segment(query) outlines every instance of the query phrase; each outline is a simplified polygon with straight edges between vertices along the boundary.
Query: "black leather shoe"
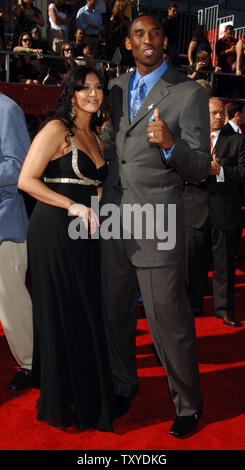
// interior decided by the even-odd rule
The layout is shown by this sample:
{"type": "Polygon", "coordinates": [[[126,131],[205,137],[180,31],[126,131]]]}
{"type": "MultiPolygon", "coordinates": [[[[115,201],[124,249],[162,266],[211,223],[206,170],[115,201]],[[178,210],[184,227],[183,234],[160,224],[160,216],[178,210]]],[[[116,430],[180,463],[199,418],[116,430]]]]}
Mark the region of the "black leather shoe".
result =
{"type": "Polygon", "coordinates": [[[18,391],[28,387],[30,386],[31,370],[23,368],[20,368],[17,372],[15,376],[12,380],[8,385],[8,390],[14,391],[18,391]]]}
{"type": "Polygon", "coordinates": [[[224,317],[223,318],[223,323],[228,326],[235,327],[241,327],[242,325],[242,323],[233,319],[234,318],[224,317]]]}
{"type": "Polygon", "coordinates": [[[177,416],[169,432],[170,435],[177,438],[181,438],[181,437],[191,433],[197,428],[198,423],[199,419],[201,416],[201,411],[199,414],[198,412],[193,415],[189,416],[177,416]]]}
{"type": "Polygon", "coordinates": [[[131,398],[125,396],[117,395],[116,394],[115,401],[115,411],[114,416],[115,418],[119,418],[126,414],[128,411],[130,407],[131,402],[131,398]]]}

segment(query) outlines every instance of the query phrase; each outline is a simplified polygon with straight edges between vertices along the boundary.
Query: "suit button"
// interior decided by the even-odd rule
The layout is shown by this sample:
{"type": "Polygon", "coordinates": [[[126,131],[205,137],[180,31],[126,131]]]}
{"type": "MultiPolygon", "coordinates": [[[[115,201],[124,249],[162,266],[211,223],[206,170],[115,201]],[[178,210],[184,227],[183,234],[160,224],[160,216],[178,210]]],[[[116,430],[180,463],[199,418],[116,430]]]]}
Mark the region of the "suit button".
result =
{"type": "Polygon", "coordinates": [[[121,161],[122,164],[126,164],[126,161],[124,160],[121,161]]]}

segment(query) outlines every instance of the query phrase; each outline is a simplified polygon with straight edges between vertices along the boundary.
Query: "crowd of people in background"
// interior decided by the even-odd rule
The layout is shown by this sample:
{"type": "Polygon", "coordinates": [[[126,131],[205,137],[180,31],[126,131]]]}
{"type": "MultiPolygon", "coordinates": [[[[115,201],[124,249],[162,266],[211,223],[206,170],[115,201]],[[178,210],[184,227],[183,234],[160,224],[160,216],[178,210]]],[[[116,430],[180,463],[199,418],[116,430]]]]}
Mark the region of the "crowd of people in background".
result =
{"type": "MultiPolygon", "coordinates": [[[[71,68],[89,63],[93,65],[102,72],[106,71],[106,78],[110,78],[116,75],[116,66],[120,65],[122,73],[135,65],[129,51],[125,48],[124,41],[127,35],[128,27],[134,15],[134,0],[72,0],[68,2],[64,0],[54,0],[49,2],[47,20],[46,24],[42,13],[35,5],[35,0],[20,0],[12,7],[15,23],[10,47],[15,52],[24,52],[29,56],[17,55],[11,60],[11,81],[31,84],[60,85],[65,75],[71,68]],[[54,55],[64,57],[64,61],[55,59],[54,55]],[[47,35],[41,32],[47,27],[47,35]],[[43,40],[41,36],[47,36],[47,40],[43,40]],[[42,56],[48,54],[51,58],[42,56]]],[[[245,69],[245,34],[240,38],[236,39],[233,25],[226,25],[224,36],[217,40],[215,46],[211,45],[208,36],[206,25],[197,25],[189,43],[187,54],[187,64],[179,52],[179,40],[178,5],[172,1],[168,7],[167,16],[163,19],[164,37],[164,55],[167,62],[183,70],[192,80],[199,80],[207,86],[213,95],[232,98],[244,98],[243,83],[243,76],[245,69]],[[215,52],[216,60],[214,67],[211,61],[215,52]]],[[[6,49],[4,28],[10,19],[0,11],[0,49],[6,49]]],[[[1,79],[4,79],[4,57],[1,55],[1,79]]]]}
{"type": "MultiPolygon", "coordinates": [[[[28,54],[27,61],[23,56],[17,55],[11,59],[10,81],[31,84],[45,84],[60,85],[64,76],[72,67],[86,64],[88,59],[93,61],[95,67],[102,71],[109,68],[108,62],[113,62],[116,50],[119,58],[115,62],[127,65],[133,65],[132,57],[126,50],[124,43],[128,26],[132,18],[132,7],[134,0],[86,0],[82,1],[74,0],[67,2],[63,0],[49,1],[47,16],[48,20],[46,25],[42,12],[35,6],[35,0],[21,0],[11,8],[14,18],[14,27],[8,47],[5,40],[4,27],[10,19],[0,11],[0,49],[4,50],[8,48],[16,52],[28,54]],[[56,60],[54,56],[70,57],[67,61],[56,60]],[[31,67],[24,66],[19,74],[20,64],[31,62],[31,67]],[[47,35],[42,33],[43,28],[47,28],[47,35]],[[45,35],[48,40],[42,40],[45,35]]],[[[4,79],[4,67],[2,67],[0,79],[4,79]]]]}

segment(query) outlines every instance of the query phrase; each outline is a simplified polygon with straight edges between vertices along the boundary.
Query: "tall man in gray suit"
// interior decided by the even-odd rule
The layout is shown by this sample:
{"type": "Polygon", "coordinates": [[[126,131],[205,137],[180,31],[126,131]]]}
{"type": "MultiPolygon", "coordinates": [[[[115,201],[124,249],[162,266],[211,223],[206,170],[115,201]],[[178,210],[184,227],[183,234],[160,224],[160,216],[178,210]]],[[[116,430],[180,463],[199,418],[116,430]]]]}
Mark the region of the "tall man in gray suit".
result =
{"type": "Polygon", "coordinates": [[[176,411],[176,418],[170,430],[171,435],[179,437],[192,431],[196,428],[202,409],[202,395],[200,391],[194,322],[184,285],[184,239],[183,180],[200,181],[208,175],[210,168],[208,95],[204,89],[163,62],[163,34],[162,27],[156,18],[145,15],[137,18],[132,22],[126,43],[127,49],[132,51],[137,67],[136,72],[123,75],[110,82],[111,110],[111,122],[104,128],[105,155],[110,161],[108,178],[103,191],[102,204],[113,203],[118,205],[121,216],[121,239],[102,240],[102,288],[106,327],[116,398],[116,417],[122,416],[128,409],[131,400],[138,390],[136,363],[135,337],[137,317],[137,281],[140,288],[151,333],[158,355],[167,372],[169,389],[176,411]],[[148,236],[147,215],[151,207],[155,214],[157,206],[166,209],[165,215],[158,220],[163,223],[169,207],[169,225],[173,209],[176,226],[166,245],[155,229],[154,236],[148,236]],[[133,204],[146,209],[146,216],[142,223],[142,237],[135,235],[139,228],[136,221],[130,234],[125,228],[122,217],[125,208],[133,204]]]}

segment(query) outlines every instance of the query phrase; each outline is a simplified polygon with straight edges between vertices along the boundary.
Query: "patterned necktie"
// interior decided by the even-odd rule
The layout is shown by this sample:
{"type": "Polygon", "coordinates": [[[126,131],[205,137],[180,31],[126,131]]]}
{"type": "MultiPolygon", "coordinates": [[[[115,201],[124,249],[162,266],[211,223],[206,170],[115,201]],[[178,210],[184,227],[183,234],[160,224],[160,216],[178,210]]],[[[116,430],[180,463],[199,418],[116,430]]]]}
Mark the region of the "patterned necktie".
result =
{"type": "Polygon", "coordinates": [[[131,122],[133,121],[143,102],[146,96],[147,87],[143,79],[144,78],[140,78],[138,82],[138,86],[133,102],[131,112],[131,122]]]}
{"type": "Polygon", "coordinates": [[[238,128],[238,132],[239,134],[243,134],[242,130],[239,126],[238,128]]]}

